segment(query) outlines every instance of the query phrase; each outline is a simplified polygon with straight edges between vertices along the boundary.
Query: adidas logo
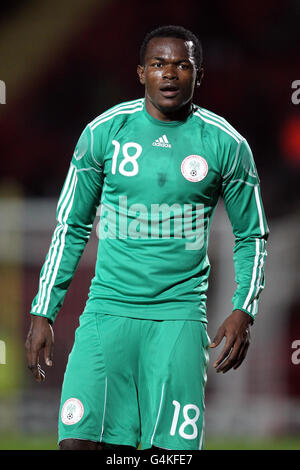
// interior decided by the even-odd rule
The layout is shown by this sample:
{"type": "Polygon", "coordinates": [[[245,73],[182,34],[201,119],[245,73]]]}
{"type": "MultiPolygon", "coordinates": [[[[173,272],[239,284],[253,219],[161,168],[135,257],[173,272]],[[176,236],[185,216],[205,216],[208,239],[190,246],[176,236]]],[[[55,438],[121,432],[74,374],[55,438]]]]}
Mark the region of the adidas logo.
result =
{"type": "Polygon", "coordinates": [[[156,139],[152,144],[152,146],[156,146],[160,147],[171,148],[171,144],[169,143],[166,135],[164,135],[156,139]]]}

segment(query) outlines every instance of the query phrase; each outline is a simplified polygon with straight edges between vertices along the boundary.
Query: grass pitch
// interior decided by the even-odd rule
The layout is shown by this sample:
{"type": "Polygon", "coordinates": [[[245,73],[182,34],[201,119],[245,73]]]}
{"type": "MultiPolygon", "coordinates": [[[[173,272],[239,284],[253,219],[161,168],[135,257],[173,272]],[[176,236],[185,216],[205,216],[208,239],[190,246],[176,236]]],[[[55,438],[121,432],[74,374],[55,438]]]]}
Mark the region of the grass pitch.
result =
{"type": "MultiPolygon", "coordinates": [[[[218,438],[219,439],[207,438],[206,441],[205,450],[300,450],[300,436],[281,437],[280,438],[255,440],[250,438],[238,439],[230,439],[230,440],[218,438]]],[[[7,434],[0,434],[0,450],[57,450],[57,435],[37,435],[7,434]]]]}

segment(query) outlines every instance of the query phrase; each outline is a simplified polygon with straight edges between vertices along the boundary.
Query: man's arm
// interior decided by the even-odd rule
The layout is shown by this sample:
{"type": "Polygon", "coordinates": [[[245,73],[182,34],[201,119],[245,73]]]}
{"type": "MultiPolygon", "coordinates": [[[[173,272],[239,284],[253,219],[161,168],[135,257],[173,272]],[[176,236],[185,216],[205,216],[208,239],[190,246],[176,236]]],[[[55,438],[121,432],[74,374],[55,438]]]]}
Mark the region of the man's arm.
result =
{"type": "Polygon", "coordinates": [[[225,336],[227,338],[224,347],[214,364],[217,372],[227,372],[232,366],[235,370],[244,361],[250,342],[250,327],[256,317],[258,309],[258,298],[264,286],[264,264],[266,253],[265,247],[269,232],[264,213],[261,197],[258,177],[251,150],[246,140],[241,140],[237,146],[233,161],[233,165],[224,178],[222,188],[222,194],[226,210],[230,220],[235,238],[234,255],[235,276],[237,287],[233,297],[233,311],[220,327],[210,347],[217,347],[225,336]]]}
{"type": "Polygon", "coordinates": [[[46,259],[41,271],[38,292],[32,303],[31,312],[31,324],[26,343],[28,366],[32,371],[38,381],[43,380],[43,371],[39,368],[38,359],[40,350],[45,347],[45,362],[51,364],[53,347],[53,331],[51,325],[55,320],[57,314],[63,303],[68,288],[70,284],[90,235],[97,208],[100,202],[103,180],[103,173],[98,150],[94,148],[92,133],[88,125],[79,138],[63,188],[57,206],[57,223],[46,259]]]}

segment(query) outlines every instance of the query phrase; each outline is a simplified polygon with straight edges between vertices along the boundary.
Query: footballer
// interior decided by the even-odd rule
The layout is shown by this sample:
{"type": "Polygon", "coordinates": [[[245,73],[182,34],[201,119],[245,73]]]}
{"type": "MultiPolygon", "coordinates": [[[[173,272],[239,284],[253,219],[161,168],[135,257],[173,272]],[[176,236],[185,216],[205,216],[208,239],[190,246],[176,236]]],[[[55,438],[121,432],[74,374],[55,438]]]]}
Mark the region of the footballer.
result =
{"type": "Polygon", "coordinates": [[[218,346],[225,337],[225,344],[214,365],[217,372],[225,372],[239,367],[245,359],[250,341],[250,328],[257,314],[259,296],[264,286],[264,267],[268,229],[261,198],[259,180],[251,150],[245,138],[222,117],[193,103],[193,94],[203,78],[202,48],[199,39],[191,32],[180,26],[162,26],[147,34],[141,46],[138,77],[145,90],[144,97],[121,103],[104,112],[87,124],[79,138],[57,206],[57,225],[40,275],[39,288],[31,309],[31,324],[26,343],[28,365],[37,381],[44,381],[45,374],[39,363],[39,354],[43,349],[46,364],[52,366],[53,344],[53,326],[90,234],[97,209],[101,207],[98,251],[94,275],[66,369],[62,388],[58,428],[59,449],[137,449],[140,443],[142,449],[202,450],[204,445],[204,398],[209,348],[218,346]],[[234,259],[236,282],[232,312],[224,312],[224,320],[211,344],[207,331],[206,299],[210,266],[207,252],[210,224],[220,197],[224,202],[235,238],[234,259]]]}

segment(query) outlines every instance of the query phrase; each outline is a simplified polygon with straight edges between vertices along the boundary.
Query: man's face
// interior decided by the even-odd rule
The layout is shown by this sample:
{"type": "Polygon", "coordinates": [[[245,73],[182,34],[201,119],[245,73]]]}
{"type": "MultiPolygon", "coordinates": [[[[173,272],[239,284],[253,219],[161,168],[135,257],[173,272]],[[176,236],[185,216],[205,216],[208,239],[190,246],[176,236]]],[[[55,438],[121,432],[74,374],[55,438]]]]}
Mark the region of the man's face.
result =
{"type": "Polygon", "coordinates": [[[193,56],[193,43],[179,38],[163,37],[161,38],[157,37],[150,40],[147,47],[145,57],[144,66],[138,66],[138,74],[141,82],[145,87],[145,97],[154,107],[163,113],[171,113],[178,110],[192,100],[196,80],[200,83],[202,72],[202,68],[198,76],[194,57],[193,56]]]}

